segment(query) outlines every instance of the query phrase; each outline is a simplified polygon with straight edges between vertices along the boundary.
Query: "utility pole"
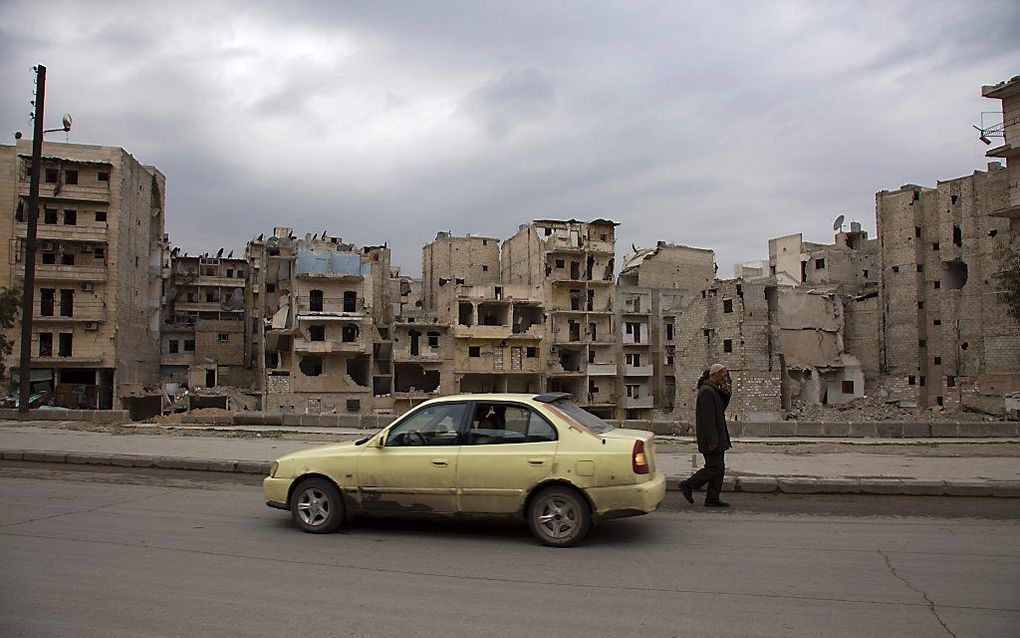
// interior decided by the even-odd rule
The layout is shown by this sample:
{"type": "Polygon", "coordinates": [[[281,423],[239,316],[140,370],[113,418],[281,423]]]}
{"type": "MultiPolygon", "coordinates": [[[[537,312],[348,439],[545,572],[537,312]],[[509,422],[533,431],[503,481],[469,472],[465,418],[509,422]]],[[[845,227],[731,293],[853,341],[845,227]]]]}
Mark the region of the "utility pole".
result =
{"type": "Polygon", "coordinates": [[[37,73],[34,124],[33,150],[31,164],[30,187],[26,237],[24,249],[24,274],[19,373],[20,379],[19,412],[24,415],[29,414],[29,399],[31,387],[31,354],[34,307],[34,296],[37,232],[42,145],[44,135],[43,122],[44,114],[46,67],[39,64],[36,68],[37,73]]]}

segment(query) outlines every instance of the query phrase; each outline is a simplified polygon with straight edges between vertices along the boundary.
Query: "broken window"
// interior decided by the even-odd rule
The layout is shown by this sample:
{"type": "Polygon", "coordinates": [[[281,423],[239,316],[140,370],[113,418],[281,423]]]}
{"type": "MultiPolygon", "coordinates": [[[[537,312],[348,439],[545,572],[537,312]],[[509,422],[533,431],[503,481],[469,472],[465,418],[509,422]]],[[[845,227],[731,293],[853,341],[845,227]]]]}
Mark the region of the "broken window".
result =
{"type": "Polygon", "coordinates": [[[919,385],[924,388],[926,380],[925,376],[920,376],[919,379],[919,385]]]}
{"type": "Polygon", "coordinates": [[[346,408],[347,412],[360,412],[360,399],[346,399],[346,408]]]}
{"type": "Polygon", "coordinates": [[[918,347],[921,348],[925,348],[926,346],[926,340],[924,339],[919,339],[918,342],[918,347]]]}
{"type": "Polygon", "coordinates": [[[482,265],[482,271],[484,272],[488,272],[488,266],[486,265],[482,265]]]}
{"type": "Polygon", "coordinates": [[[912,376],[908,376],[908,385],[912,386],[916,385],[916,380],[915,376],[911,375],[912,376]]]}
{"type": "Polygon", "coordinates": [[[953,229],[953,244],[958,247],[962,247],[962,230],[960,226],[954,224],[953,229]]]}
{"type": "Polygon", "coordinates": [[[59,335],[58,356],[63,357],[71,357],[73,350],[73,333],[62,333],[59,335]]]}
{"type": "Polygon", "coordinates": [[[97,180],[103,182],[108,182],[109,180],[109,172],[100,171],[97,175],[97,180]]]}
{"type": "Polygon", "coordinates": [[[915,228],[915,237],[919,239],[922,235],[922,231],[921,227],[917,226],[915,228]]]}
{"type": "Polygon", "coordinates": [[[45,171],[45,183],[56,183],[59,178],[59,173],[58,169],[47,168],[45,171]]]}
{"type": "Polygon", "coordinates": [[[343,312],[357,312],[357,293],[354,291],[345,291],[343,294],[343,312]]]}
{"type": "Polygon", "coordinates": [[[184,348],[183,348],[185,352],[195,352],[195,339],[185,339],[184,342],[184,348]]]}
{"type": "Polygon", "coordinates": [[[412,330],[408,332],[410,339],[410,356],[418,356],[420,353],[420,337],[421,333],[415,330],[412,330]]]}
{"type": "Polygon", "coordinates": [[[77,210],[69,209],[65,209],[63,216],[63,225],[77,225],[77,210]]]}
{"type": "Polygon", "coordinates": [[[309,328],[309,341],[325,341],[325,325],[310,325],[309,328]]]}
{"type": "Polygon", "coordinates": [[[41,290],[39,315],[46,317],[54,315],[55,299],[55,289],[49,289],[43,288],[41,290]]]}
{"type": "Polygon", "coordinates": [[[917,264],[916,267],[916,271],[919,273],[923,273],[924,271],[924,265],[922,264],[917,264]]]}
{"type": "Polygon", "coordinates": [[[73,317],[74,297],[74,289],[61,289],[60,294],[60,316],[65,317],[73,317]]]}
{"type": "Polygon", "coordinates": [[[440,345],[440,333],[438,332],[431,331],[427,333],[428,342],[429,348],[438,348],[440,345]]]}
{"type": "Polygon", "coordinates": [[[723,349],[724,353],[732,353],[732,345],[733,347],[732,339],[725,339],[723,342],[723,349]]]}
{"type": "Polygon", "coordinates": [[[841,384],[841,389],[843,394],[849,394],[851,395],[855,393],[855,385],[853,380],[843,380],[841,384]]]}
{"type": "Polygon", "coordinates": [[[936,289],[941,289],[941,281],[937,280],[936,279],[933,283],[933,288],[936,289]]]}
{"type": "Polygon", "coordinates": [[[967,283],[969,271],[967,264],[961,260],[954,260],[943,263],[943,277],[945,278],[947,290],[958,290],[963,288],[967,283]]]}
{"type": "Polygon", "coordinates": [[[571,310],[580,310],[580,289],[569,289],[570,307],[571,310]]]}
{"type": "Polygon", "coordinates": [[[934,365],[940,365],[942,364],[942,360],[940,356],[934,356],[933,361],[934,365]]]}
{"type": "Polygon", "coordinates": [[[43,220],[44,224],[57,224],[57,210],[52,208],[45,208],[44,211],[43,220]]]}
{"type": "Polygon", "coordinates": [[[526,358],[537,358],[538,354],[538,347],[526,347],[526,358]]]}
{"type": "Polygon", "coordinates": [[[597,324],[593,323],[589,323],[589,334],[590,340],[594,342],[598,341],[597,332],[597,324]]]}
{"type": "Polygon", "coordinates": [[[932,250],[935,251],[939,251],[940,247],[940,246],[939,242],[933,242],[932,246],[932,250]]]}
{"type": "Polygon", "coordinates": [[[61,264],[64,265],[71,265],[71,266],[75,265],[75,257],[74,253],[63,253],[61,256],[61,264]]]}
{"type": "Polygon", "coordinates": [[[65,183],[68,185],[78,185],[78,170],[65,170],[65,183]]]}
{"type": "Polygon", "coordinates": [[[635,384],[626,384],[626,396],[630,398],[640,398],[640,386],[635,384]]]}
{"type": "Polygon", "coordinates": [[[933,321],[933,325],[936,326],[940,326],[942,322],[941,321],[940,319],[934,319],[933,321]]]}
{"type": "Polygon", "coordinates": [[[674,325],[671,323],[666,323],[665,325],[666,341],[670,341],[674,340],[674,325]]]}
{"type": "Polygon", "coordinates": [[[925,302],[923,301],[918,301],[917,304],[917,309],[919,310],[923,310],[925,306],[925,302]]]}
{"type": "Polygon", "coordinates": [[[323,311],[323,291],[319,290],[311,290],[309,293],[309,310],[319,312],[323,311]]]}
{"type": "Polygon", "coordinates": [[[824,269],[825,267],[825,262],[824,258],[819,258],[815,260],[815,269],[824,269]]]}
{"type": "Polygon", "coordinates": [[[894,266],[893,265],[892,270],[894,273],[898,273],[899,271],[899,266],[894,266]]]}
{"type": "Polygon", "coordinates": [[[221,343],[229,343],[229,333],[218,333],[218,342],[221,343]]]}
{"type": "Polygon", "coordinates": [[[300,359],[299,368],[305,376],[320,376],[322,373],[322,361],[321,357],[313,357],[307,356],[300,359]]]}
{"type": "Polygon", "coordinates": [[[555,262],[555,267],[558,269],[563,269],[565,266],[565,261],[562,259],[556,259],[555,262]]]}
{"type": "Polygon", "coordinates": [[[179,340],[171,339],[168,343],[168,353],[173,354],[179,354],[179,340]]]}
{"type": "Polygon", "coordinates": [[[42,265],[54,265],[56,262],[56,254],[53,252],[42,252],[42,265]]]}
{"type": "Polygon", "coordinates": [[[946,383],[947,387],[955,387],[956,385],[956,381],[955,376],[950,375],[946,375],[946,383]]]}
{"type": "Polygon", "coordinates": [[[40,332],[38,335],[38,356],[43,357],[51,357],[53,350],[53,334],[49,332],[40,332]]]}
{"type": "Polygon", "coordinates": [[[732,299],[724,299],[723,304],[723,313],[733,313],[733,303],[732,299]]]}
{"type": "Polygon", "coordinates": [[[360,331],[357,325],[344,325],[341,329],[341,337],[343,342],[354,342],[358,340],[360,331]]]}
{"type": "Polygon", "coordinates": [[[468,351],[468,356],[472,358],[476,358],[480,357],[480,346],[469,346],[468,351]]]}

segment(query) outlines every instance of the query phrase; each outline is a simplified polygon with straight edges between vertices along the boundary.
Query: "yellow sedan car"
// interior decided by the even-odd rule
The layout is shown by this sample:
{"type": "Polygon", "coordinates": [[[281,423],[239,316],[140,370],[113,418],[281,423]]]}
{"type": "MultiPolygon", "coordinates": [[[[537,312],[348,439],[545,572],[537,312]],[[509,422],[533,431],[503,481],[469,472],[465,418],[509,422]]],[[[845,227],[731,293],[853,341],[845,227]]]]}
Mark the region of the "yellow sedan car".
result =
{"type": "Polygon", "coordinates": [[[538,541],[551,546],[571,546],[583,540],[594,521],[653,512],[665,495],[665,475],[655,470],[654,435],[643,431],[617,429],[575,405],[565,393],[542,394],[470,394],[434,399],[415,407],[376,434],[356,442],[333,444],[289,454],[275,461],[263,487],[268,506],[289,510],[296,525],[305,532],[324,533],[333,531],[349,518],[364,515],[463,516],[524,518],[538,541]]]}

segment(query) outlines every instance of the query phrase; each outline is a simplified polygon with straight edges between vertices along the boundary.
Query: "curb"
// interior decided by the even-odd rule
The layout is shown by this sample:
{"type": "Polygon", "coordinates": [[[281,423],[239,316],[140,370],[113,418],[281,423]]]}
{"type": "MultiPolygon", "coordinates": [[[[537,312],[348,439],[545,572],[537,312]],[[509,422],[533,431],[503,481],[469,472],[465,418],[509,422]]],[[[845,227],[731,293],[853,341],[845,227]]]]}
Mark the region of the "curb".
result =
{"type": "MultiPolygon", "coordinates": [[[[1020,498],[1020,481],[991,481],[971,480],[949,481],[927,481],[891,478],[827,478],[776,476],[738,476],[725,477],[723,489],[728,492],[798,494],[849,494],[947,496],[990,496],[1006,498],[1020,498]]],[[[146,468],[233,473],[266,476],[270,470],[271,462],[265,461],[213,459],[143,455],[94,453],[7,449],[0,451],[0,460],[104,466],[146,468]]],[[[667,477],[667,491],[679,491],[678,483],[682,477],[667,477]]]]}

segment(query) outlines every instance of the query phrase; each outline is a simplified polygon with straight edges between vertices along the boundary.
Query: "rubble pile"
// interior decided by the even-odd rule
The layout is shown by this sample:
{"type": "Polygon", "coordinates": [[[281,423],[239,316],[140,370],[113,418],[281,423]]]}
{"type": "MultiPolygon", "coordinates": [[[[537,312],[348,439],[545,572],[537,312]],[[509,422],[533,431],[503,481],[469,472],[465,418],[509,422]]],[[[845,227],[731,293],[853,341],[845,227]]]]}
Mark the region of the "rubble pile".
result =
{"type": "Polygon", "coordinates": [[[915,421],[928,423],[966,421],[991,421],[995,419],[989,415],[943,408],[920,409],[915,407],[901,407],[900,402],[874,397],[866,396],[842,405],[811,405],[795,400],[785,418],[789,420],[835,422],[915,421]]]}

